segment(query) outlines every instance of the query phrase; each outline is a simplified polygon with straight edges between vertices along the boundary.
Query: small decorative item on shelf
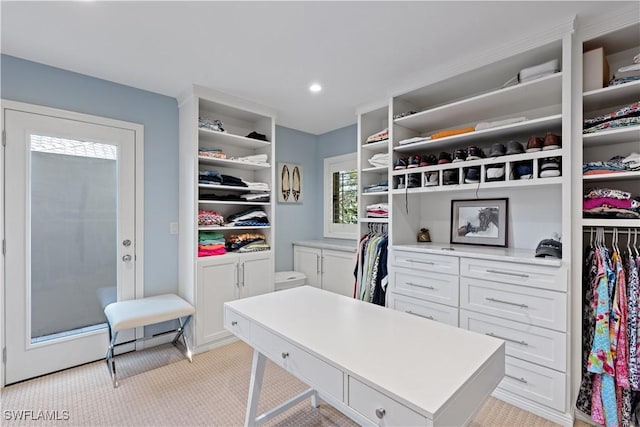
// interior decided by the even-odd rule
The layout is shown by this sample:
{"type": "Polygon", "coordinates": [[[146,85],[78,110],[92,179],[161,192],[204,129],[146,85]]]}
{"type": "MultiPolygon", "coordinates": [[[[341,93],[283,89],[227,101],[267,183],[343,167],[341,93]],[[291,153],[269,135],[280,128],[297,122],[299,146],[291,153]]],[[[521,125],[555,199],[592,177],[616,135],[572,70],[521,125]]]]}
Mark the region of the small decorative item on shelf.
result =
{"type": "Polygon", "coordinates": [[[417,240],[419,242],[431,242],[431,238],[430,235],[429,230],[425,228],[421,228],[419,232],[418,231],[417,240]]]}
{"type": "Polygon", "coordinates": [[[508,199],[505,198],[494,199],[452,200],[451,205],[451,224],[450,243],[455,243],[477,245],[507,247],[508,243],[507,233],[508,205],[508,199]]]}

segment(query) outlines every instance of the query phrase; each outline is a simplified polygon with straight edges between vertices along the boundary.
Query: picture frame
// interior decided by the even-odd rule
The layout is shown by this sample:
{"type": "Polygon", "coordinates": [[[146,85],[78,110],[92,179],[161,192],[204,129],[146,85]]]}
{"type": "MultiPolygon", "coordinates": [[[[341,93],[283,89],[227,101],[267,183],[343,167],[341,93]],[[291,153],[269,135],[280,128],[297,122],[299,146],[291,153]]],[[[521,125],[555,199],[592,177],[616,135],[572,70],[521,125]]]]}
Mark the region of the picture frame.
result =
{"type": "Polygon", "coordinates": [[[496,198],[492,199],[477,199],[451,200],[450,243],[455,244],[461,244],[502,247],[506,248],[508,244],[508,198],[496,198]]]}
{"type": "Polygon", "coordinates": [[[302,203],[303,199],[303,169],[300,164],[288,163],[277,163],[277,199],[279,203],[302,203]]]}

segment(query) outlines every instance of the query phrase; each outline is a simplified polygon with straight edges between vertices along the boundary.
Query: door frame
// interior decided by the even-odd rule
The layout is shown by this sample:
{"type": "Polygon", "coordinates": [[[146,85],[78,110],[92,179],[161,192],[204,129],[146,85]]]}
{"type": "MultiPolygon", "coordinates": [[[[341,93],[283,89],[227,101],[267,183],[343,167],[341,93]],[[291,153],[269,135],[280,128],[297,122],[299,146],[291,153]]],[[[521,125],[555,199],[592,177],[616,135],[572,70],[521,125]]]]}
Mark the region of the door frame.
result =
{"type": "MultiPolygon", "coordinates": [[[[135,182],[134,186],[135,198],[135,272],[135,299],[144,297],[144,125],[77,112],[16,101],[0,99],[1,112],[0,121],[2,132],[2,145],[0,149],[0,238],[3,247],[5,236],[5,202],[4,198],[5,178],[5,113],[7,109],[62,118],[130,130],[134,132],[135,144],[134,160],[135,168],[135,182]]],[[[6,330],[5,307],[5,261],[4,250],[1,251],[2,259],[0,263],[0,389],[5,388],[5,334],[6,330]]],[[[144,336],[144,328],[136,328],[135,334],[137,338],[144,336]]]]}

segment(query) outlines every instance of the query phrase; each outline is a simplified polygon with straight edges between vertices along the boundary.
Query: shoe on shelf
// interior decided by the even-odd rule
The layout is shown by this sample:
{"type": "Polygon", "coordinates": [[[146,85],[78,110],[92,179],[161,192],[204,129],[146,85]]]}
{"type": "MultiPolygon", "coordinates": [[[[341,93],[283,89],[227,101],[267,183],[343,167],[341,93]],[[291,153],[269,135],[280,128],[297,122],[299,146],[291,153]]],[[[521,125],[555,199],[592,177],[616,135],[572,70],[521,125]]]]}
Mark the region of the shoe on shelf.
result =
{"type": "Polygon", "coordinates": [[[466,168],[465,173],[465,177],[464,182],[467,183],[479,183],[480,181],[480,167],[478,166],[474,166],[476,167],[472,167],[466,168]]]}
{"type": "Polygon", "coordinates": [[[531,160],[525,161],[516,163],[514,168],[515,170],[515,177],[518,179],[529,179],[533,178],[533,164],[531,160]]]}
{"type": "Polygon", "coordinates": [[[459,184],[459,170],[457,169],[451,169],[449,170],[444,170],[443,173],[443,184],[446,185],[452,185],[459,184]]]}
{"type": "Polygon", "coordinates": [[[439,183],[439,179],[437,170],[433,172],[426,172],[422,175],[424,175],[424,185],[425,187],[430,186],[437,186],[439,183]]]}
{"type": "Polygon", "coordinates": [[[421,156],[420,162],[419,166],[421,167],[425,166],[429,166],[438,164],[438,159],[432,154],[427,154],[429,155],[425,155],[421,156]]]}
{"type": "Polygon", "coordinates": [[[561,136],[559,135],[552,134],[551,132],[547,132],[547,133],[544,139],[542,150],[547,150],[560,149],[561,147],[561,136]]]}
{"type": "Polygon", "coordinates": [[[420,161],[420,156],[418,155],[413,155],[408,158],[407,167],[410,168],[414,168],[419,167],[420,161]]]}
{"type": "Polygon", "coordinates": [[[529,138],[527,145],[526,152],[532,152],[541,151],[544,144],[544,140],[541,138],[534,135],[529,138]]]}
{"type": "Polygon", "coordinates": [[[397,170],[406,169],[407,165],[407,159],[402,158],[398,158],[394,164],[394,170],[397,170]]]}
{"type": "Polygon", "coordinates": [[[523,146],[520,142],[513,140],[511,140],[507,142],[506,153],[506,155],[521,154],[525,152],[525,150],[523,146]]]}
{"type": "Polygon", "coordinates": [[[414,188],[422,186],[420,180],[421,174],[418,174],[414,173],[413,174],[409,174],[407,182],[407,188],[414,188]]]}
{"type": "Polygon", "coordinates": [[[398,178],[397,186],[396,184],[395,188],[398,189],[403,189],[405,188],[404,177],[402,176],[396,178],[398,178]]]}
{"type": "Polygon", "coordinates": [[[486,182],[497,181],[505,181],[505,164],[494,164],[486,167],[486,182]]]}
{"type": "Polygon", "coordinates": [[[546,158],[541,160],[540,169],[540,175],[539,173],[540,178],[551,177],[556,177],[561,176],[560,167],[560,157],[552,157],[550,158],[546,158]]]}
{"type": "Polygon", "coordinates": [[[476,146],[471,146],[467,148],[467,156],[466,160],[477,160],[483,158],[485,156],[483,151],[476,146]]]}
{"type": "Polygon", "coordinates": [[[465,161],[467,158],[467,153],[465,149],[456,149],[454,152],[453,161],[454,163],[459,162],[465,161]]]}
{"type": "Polygon", "coordinates": [[[450,154],[447,152],[440,152],[438,159],[438,164],[440,164],[451,163],[452,159],[450,154]]]}
{"type": "Polygon", "coordinates": [[[506,149],[504,145],[500,143],[496,143],[492,145],[490,150],[489,157],[497,157],[505,155],[506,151],[506,149]]]}

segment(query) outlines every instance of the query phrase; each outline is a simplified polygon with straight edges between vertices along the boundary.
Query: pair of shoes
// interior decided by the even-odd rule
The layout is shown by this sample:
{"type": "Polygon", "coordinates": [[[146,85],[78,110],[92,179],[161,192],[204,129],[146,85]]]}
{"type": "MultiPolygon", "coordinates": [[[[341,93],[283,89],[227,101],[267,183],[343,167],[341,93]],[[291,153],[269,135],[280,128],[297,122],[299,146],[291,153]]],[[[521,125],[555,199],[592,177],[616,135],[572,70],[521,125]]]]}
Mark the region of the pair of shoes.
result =
{"type": "Polygon", "coordinates": [[[425,172],[424,175],[424,184],[422,184],[426,187],[431,186],[437,186],[439,183],[439,179],[438,172],[436,171],[434,172],[425,172]]]}
{"type": "Polygon", "coordinates": [[[454,169],[450,170],[444,170],[443,173],[443,185],[452,185],[459,184],[459,174],[458,169],[454,169]]]}
{"type": "Polygon", "coordinates": [[[295,201],[299,201],[301,192],[301,177],[299,167],[296,165],[290,173],[288,166],[286,164],[282,166],[281,177],[281,189],[283,200],[287,201],[292,194],[295,201]]]}
{"type": "Polygon", "coordinates": [[[429,166],[438,164],[438,159],[432,154],[427,154],[429,155],[424,155],[421,157],[419,166],[421,167],[425,166],[429,166]]]}
{"type": "Polygon", "coordinates": [[[480,168],[481,167],[478,166],[474,167],[470,167],[465,169],[465,177],[464,182],[467,183],[479,183],[480,181],[480,168]]]}
{"type": "Polygon", "coordinates": [[[404,169],[407,167],[408,159],[404,158],[399,158],[395,161],[394,166],[394,170],[399,170],[404,169]]]}
{"type": "Polygon", "coordinates": [[[561,175],[560,168],[560,157],[552,157],[543,159],[542,158],[540,169],[540,178],[551,177],[557,177],[561,175]]]}
{"type": "Polygon", "coordinates": [[[413,155],[409,157],[407,161],[407,167],[410,168],[414,168],[419,167],[421,161],[421,157],[418,155],[413,155]]]}
{"type": "Polygon", "coordinates": [[[479,148],[477,146],[473,145],[474,146],[469,146],[466,150],[467,155],[466,160],[477,160],[485,157],[485,153],[479,148]]]}
{"type": "Polygon", "coordinates": [[[506,153],[506,155],[521,154],[525,152],[525,150],[523,146],[520,142],[513,140],[511,140],[507,142],[506,153]]]}
{"type": "Polygon", "coordinates": [[[552,132],[547,132],[545,138],[538,137],[534,135],[530,137],[528,141],[527,146],[526,152],[534,152],[544,150],[548,150],[557,149],[561,148],[561,136],[550,133],[552,132]]]}
{"type": "Polygon", "coordinates": [[[452,162],[456,163],[457,162],[461,162],[466,160],[467,158],[467,151],[464,149],[455,149],[454,154],[452,162]]]}
{"type": "Polygon", "coordinates": [[[486,182],[497,181],[505,181],[505,164],[493,164],[486,167],[486,182]]]}
{"type": "Polygon", "coordinates": [[[533,176],[533,165],[532,160],[525,161],[514,163],[514,174],[516,179],[531,179],[533,176]]]}
{"type": "Polygon", "coordinates": [[[421,174],[417,174],[413,173],[414,174],[409,174],[407,181],[407,188],[414,188],[419,187],[421,186],[420,179],[421,174]]]}
{"type": "Polygon", "coordinates": [[[504,156],[506,153],[506,148],[503,144],[499,143],[496,143],[491,146],[488,157],[495,157],[504,156]]]}
{"type": "Polygon", "coordinates": [[[450,154],[447,152],[440,152],[440,153],[438,157],[438,164],[442,164],[451,163],[452,159],[450,154]]]}

